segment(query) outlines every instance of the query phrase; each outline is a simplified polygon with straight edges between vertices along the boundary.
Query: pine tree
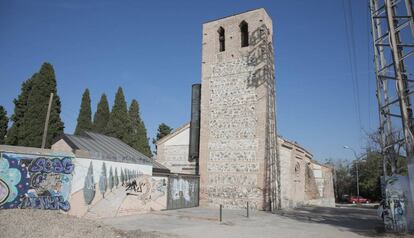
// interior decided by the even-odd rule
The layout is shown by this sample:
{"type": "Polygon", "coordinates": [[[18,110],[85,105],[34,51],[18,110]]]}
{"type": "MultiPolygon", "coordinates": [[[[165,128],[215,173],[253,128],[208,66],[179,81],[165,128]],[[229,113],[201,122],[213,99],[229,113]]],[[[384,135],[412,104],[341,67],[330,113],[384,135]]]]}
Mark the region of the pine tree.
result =
{"type": "Polygon", "coordinates": [[[52,93],[54,94],[52,102],[47,134],[46,147],[50,147],[52,142],[63,134],[64,125],[60,118],[61,106],[60,98],[57,94],[57,88],[54,70],[52,65],[48,63],[44,63],[39,72],[33,79],[31,92],[28,97],[26,110],[18,131],[18,144],[23,146],[40,147],[41,145],[44,126],[50,95],[52,93]]]}
{"type": "Polygon", "coordinates": [[[131,140],[129,145],[138,151],[149,157],[152,157],[152,155],[147,136],[147,131],[145,127],[145,125],[140,116],[139,110],[139,106],[138,102],[134,99],[131,103],[129,110],[129,114],[131,125],[132,131],[131,136],[131,140]]]}
{"type": "Polygon", "coordinates": [[[170,127],[164,123],[161,123],[158,128],[156,137],[155,139],[154,137],[152,142],[155,146],[155,150],[154,152],[155,154],[157,153],[156,142],[164,137],[168,135],[172,132],[173,128],[170,127]]]}
{"type": "Polygon", "coordinates": [[[0,144],[4,144],[5,142],[5,136],[7,132],[8,122],[7,112],[4,108],[4,107],[0,105],[0,144]]]}
{"type": "Polygon", "coordinates": [[[173,128],[170,127],[164,123],[161,123],[159,126],[157,133],[155,142],[170,134],[172,132],[173,128]]]}
{"type": "Polygon", "coordinates": [[[131,129],[131,124],[128,115],[127,106],[123,92],[121,87],[119,87],[115,97],[115,99],[107,126],[106,127],[106,135],[115,137],[119,139],[128,144],[130,144],[131,136],[130,137],[131,129]]]}
{"type": "Polygon", "coordinates": [[[110,114],[108,102],[107,98],[105,94],[102,94],[101,98],[98,104],[96,112],[94,115],[93,127],[93,131],[97,132],[98,133],[105,133],[105,130],[110,117],[110,114]]]}
{"type": "Polygon", "coordinates": [[[82,100],[78,117],[77,121],[77,125],[74,133],[75,135],[79,135],[84,131],[90,131],[92,128],[91,113],[92,115],[91,109],[91,105],[90,94],[88,89],[86,89],[83,94],[82,96],[82,100]]]}
{"type": "Polygon", "coordinates": [[[22,142],[20,138],[19,137],[19,130],[20,130],[24,115],[27,109],[27,105],[29,96],[32,90],[33,80],[36,76],[37,72],[29,79],[23,82],[21,88],[21,92],[19,96],[13,100],[14,104],[15,104],[14,113],[10,118],[13,123],[11,127],[8,131],[7,133],[6,144],[13,145],[21,145],[22,142]],[[20,143],[19,144],[19,139],[20,139],[20,143]]]}

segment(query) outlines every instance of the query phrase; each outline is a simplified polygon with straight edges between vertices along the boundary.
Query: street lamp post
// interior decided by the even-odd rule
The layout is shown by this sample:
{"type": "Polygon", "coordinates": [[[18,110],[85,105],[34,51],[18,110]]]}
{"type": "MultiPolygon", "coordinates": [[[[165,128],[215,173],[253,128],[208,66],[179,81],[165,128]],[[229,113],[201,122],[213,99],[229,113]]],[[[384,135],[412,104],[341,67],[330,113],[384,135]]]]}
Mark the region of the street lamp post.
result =
{"type": "Polygon", "coordinates": [[[360,160],[367,154],[364,154],[359,157],[357,155],[356,151],[352,148],[348,146],[343,146],[343,148],[351,150],[353,153],[355,158],[356,172],[356,178],[357,194],[357,202],[358,204],[360,200],[359,197],[360,197],[359,194],[359,177],[358,164],[359,160],[360,160]]]}

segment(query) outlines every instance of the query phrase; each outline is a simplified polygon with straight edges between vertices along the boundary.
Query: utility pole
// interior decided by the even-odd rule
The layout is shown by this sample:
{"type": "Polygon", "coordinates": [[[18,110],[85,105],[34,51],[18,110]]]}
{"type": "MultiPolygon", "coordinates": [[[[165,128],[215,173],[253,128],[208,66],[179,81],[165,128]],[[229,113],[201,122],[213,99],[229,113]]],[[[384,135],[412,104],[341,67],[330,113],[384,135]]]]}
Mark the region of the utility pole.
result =
{"type": "Polygon", "coordinates": [[[46,118],[45,122],[43,135],[42,139],[42,143],[41,148],[44,149],[45,147],[47,135],[48,129],[49,120],[51,108],[51,106],[53,98],[53,93],[51,93],[50,96],[48,107],[46,118]]]}
{"type": "MultiPolygon", "coordinates": [[[[414,121],[411,100],[412,100],[414,85],[414,70],[412,60],[414,60],[414,22],[413,15],[412,0],[369,0],[370,4],[372,31],[374,49],[377,89],[377,95],[380,119],[380,125],[379,130],[381,138],[381,149],[384,160],[383,166],[384,172],[384,179],[387,175],[387,170],[388,164],[390,164],[392,174],[396,173],[396,160],[400,157],[407,158],[409,189],[407,196],[408,201],[401,201],[406,203],[407,208],[405,212],[408,228],[414,230],[414,121]],[[400,152],[400,147],[404,150],[400,152]]],[[[392,230],[400,229],[400,225],[395,222],[392,226],[392,230]]],[[[391,198],[383,191],[387,205],[391,198]]]]}

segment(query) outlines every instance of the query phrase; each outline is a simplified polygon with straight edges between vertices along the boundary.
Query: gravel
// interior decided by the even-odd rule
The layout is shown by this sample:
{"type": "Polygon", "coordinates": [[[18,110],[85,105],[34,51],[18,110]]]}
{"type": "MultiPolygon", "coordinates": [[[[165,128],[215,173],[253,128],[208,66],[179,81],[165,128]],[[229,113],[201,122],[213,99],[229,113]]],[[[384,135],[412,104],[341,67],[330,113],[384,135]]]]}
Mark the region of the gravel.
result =
{"type": "Polygon", "coordinates": [[[46,238],[50,237],[57,238],[107,238],[113,237],[126,238],[140,237],[149,238],[164,236],[153,232],[143,232],[140,230],[136,230],[124,232],[103,224],[98,221],[91,220],[74,217],[57,211],[28,209],[9,209],[5,210],[0,210],[0,238],[42,237],[46,238]]]}

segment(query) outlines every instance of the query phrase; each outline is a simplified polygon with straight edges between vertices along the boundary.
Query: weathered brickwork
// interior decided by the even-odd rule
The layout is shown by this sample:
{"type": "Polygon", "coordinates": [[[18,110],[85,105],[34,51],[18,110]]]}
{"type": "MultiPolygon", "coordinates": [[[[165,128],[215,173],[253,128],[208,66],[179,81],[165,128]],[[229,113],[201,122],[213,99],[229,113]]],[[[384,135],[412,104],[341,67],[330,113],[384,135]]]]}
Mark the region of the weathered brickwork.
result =
{"type": "MultiPolygon", "coordinates": [[[[203,174],[207,173],[209,186],[207,192],[209,196],[206,202],[210,205],[219,204],[225,204],[227,208],[240,208],[240,204],[244,204],[248,200],[249,202],[263,199],[263,192],[259,187],[261,176],[257,176],[261,170],[260,163],[258,168],[254,167],[248,167],[249,164],[256,164],[260,160],[255,150],[258,146],[258,143],[249,143],[249,140],[230,140],[226,141],[218,140],[219,142],[212,143],[209,155],[209,162],[207,168],[203,174]]],[[[312,154],[298,144],[279,137],[277,146],[279,151],[281,186],[281,209],[288,209],[306,205],[312,205],[330,207],[335,206],[333,186],[333,180],[332,169],[318,163],[312,159],[312,154]]],[[[191,167],[190,163],[182,160],[188,157],[189,139],[189,134],[184,130],[179,130],[167,138],[158,143],[158,149],[157,160],[162,163],[173,171],[181,171],[180,169],[191,167]],[[178,136],[184,139],[177,140],[178,136]]],[[[194,174],[195,170],[185,171],[194,174]]],[[[187,123],[184,128],[188,127],[187,123]]]]}
{"type": "MultiPolygon", "coordinates": [[[[213,72],[212,76],[209,80],[210,90],[210,99],[209,104],[211,112],[209,116],[209,126],[210,130],[209,141],[209,153],[207,165],[208,179],[208,185],[206,186],[210,203],[221,203],[229,207],[238,207],[243,204],[252,199],[252,195],[260,200],[262,192],[257,189],[257,175],[260,169],[256,151],[258,146],[258,141],[256,137],[257,115],[255,110],[257,101],[256,87],[248,87],[248,79],[253,68],[248,66],[247,57],[243,58],[219,63],[213,66],[213,72]],[[242,181],[248,183],[239,183],[242,181]]],[[[253,202],[252,205],[257,207],[257,203],[253,202]]]]}
{"type": "MultiPolygon", "coordinates": [[[[312,159],[312,155],[295,143],[291,143],[282,139],[276,140],[275,93],[274,59],[272,37],[273,32],[272,21],[263,8],[203,24],[202,70],[199,167],[200,183],[200,205],[216,207],[223,204],[225,208],[244,208],[247,202],[254,208],[264,210],[291,208],[307,204],[331,205],[333,194],[331,170],[323,166],[316,166],[312,159]],[[241,23],[248,24],[248,45],[241,48],[241,23]]],[[[159,161],[174,171],[174,166],[190,164],[182,160],[188,158],[182,142],[186,142],[188,147],[189,135],[180,130],[157,143],[159,161]]]]}
{"type": "Polygon", "coordinates": [[[275,117],[269,111],[270,100],[274,100],[274,85],[272,35],[272,22],[263,8],[208,23],[203,25],[203,54],[202,77],[200,150],[201,204],[211,206],[223,205],[230,208],[244,207],[248,201],[253,208],[264,209],[268,204],[266,194],[268,185],[266,181],[267,169],[266,165],[270,155],[270,147],[265,145],[271,141],[269,131],[276,132],[268,129],[275,125],[275,117]],[[244,21],[248,24],[249,46],[241,47],[241,35],[239,26],[244,21]],[[221,26],[225,31],[225,51],[219,52],[218,30],[221,26]],[[272,125],[268,123],[273,120],[272,125]]]}

